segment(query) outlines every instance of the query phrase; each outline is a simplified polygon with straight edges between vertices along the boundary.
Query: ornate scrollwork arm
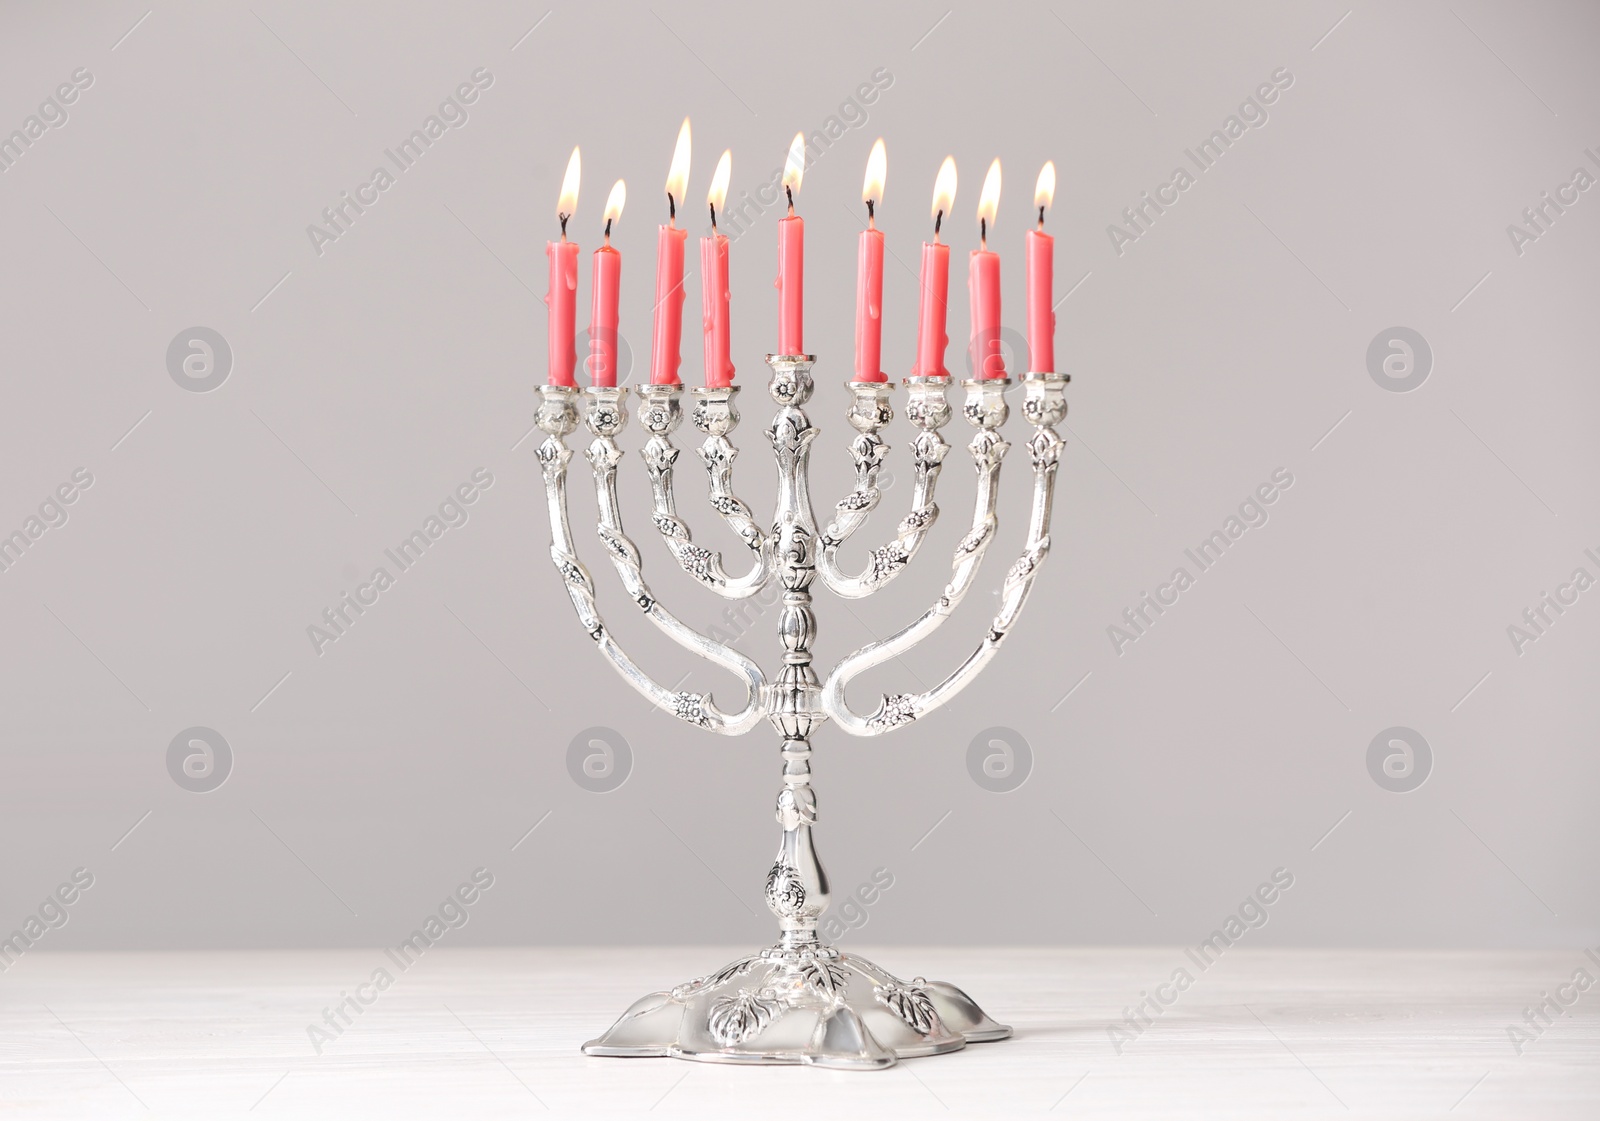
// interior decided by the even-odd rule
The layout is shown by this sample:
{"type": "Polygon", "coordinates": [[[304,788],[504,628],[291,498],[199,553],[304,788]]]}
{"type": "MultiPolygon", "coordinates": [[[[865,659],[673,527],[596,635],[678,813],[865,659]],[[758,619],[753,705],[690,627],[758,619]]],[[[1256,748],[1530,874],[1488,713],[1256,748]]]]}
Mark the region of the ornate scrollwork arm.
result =
{"type": "Polygon", "coordinates": [[[940,512],[932,497],[948,445],[938,431],[952,414],[945,396],[948,376],[908,377],[908,418],[921,430],[911,444],[915,477],[910,511],[898,526],[895,540],[872,550],[862,573],[851,577],[839,568],[837,550],[864,523],[881,498],[876,480],[889,447],[877,433],[893,419],[888,399],[892,382],[849,382],[853,403],[847,418],[858,433],[850,445],[857,475],[855,488],[837,504],[834,519],[821,534],[817,569],[826,587],[844,598],[860,598],[871,594],[893,580],[910,563],[940,512]]]}
{"type": "Polygon", "coordinates": [[[935,604],[905,628],[883,640],[868,645],[842,659],[827,679],[821,701],[824,712],[848,733],[861,736],[876,735],[915,719],[920,713],[916,702],[931,694],[884,696],[878,709],[865,717],[850,710],[845,692],[853,677],[914,647],[952,615],[971,586],[997,526],[996,508],[1001,461],[1010,446],[998,432],[1010,412],[1003,393],[1011,383],[1008,378],[964,381],[967,397],[962,413],[977,430],[969,446],[979,476],[971,530],[958,542],[952,564],[952,577],[935,604]]]}
{"type": "Polygon", "coordinates": [[[755,726],[764,714],[765,677],[755,663],[737,652],[694,631],[661,608],[643,581],[638,551],[621,529],[615,489],[616,463],[621,454],[613,438],[627,420],[620,389],[592,389],[587,423],[596,437],[587,454],[594,469],[601,510],[600,533],[612,561],[633,599],[658,627],[686,649],[727,668],[742,678],[747,690],[746,707],[730,715],[717,707],[708,694],[675,691],[660,685],[630,659],[610,635],[596,608],[594,584],[585,566],[578,560],[570,529],[566,496],[566,470],[572,454],[564,439],[578,427],[578,389],[574,387],[541,386],[542,401],[538,413],[538,426],[548,435],[537,451],[543,471],[552,536],[551,555],[582,625],[603,654],[633,688],[657,706],[687,722],[724,735],[740,734],[755,726]]]}
{"type": "MultiPolygon", "coordinates": [[[[845,704],[844,689],[853,674],[845,671],[861,654],[845,659],[830,677],[823,699],[824,709],[848,732],[859,735],[876,735],[911,722],[950,701],[992,659],[1021,612],[1036,575],[1050,548],[1049,530],[1059,456],[1064,443],[1053,427],[1067,414],[1064,390],[1069,376],[1055,373],[1028,373],[1021,376],[1026,390],[1023,413],[1036,430],[1028,443],[1034,478],[1028,537],[1021,554],[1005,575],[1000,595],[1000,608],[977,649],[939,684],[920,694],[884,695],[877,710],[864,719],[856,716],[845,704]]],[[[870,662],[862,662],[860,669],[883,660],[881,656],[870,662]]],[[[969,417],[973,402],[969,396],[969,417]]]]}
{"type": "Polygon", "coordinates": [[[681,385],[649,385],[641,388],[641,421],[652,434],[642,450],[653,493],[653,521],[668,547],[687,574],[727,599],[744,599],[758,592],[772,579],[770,543],[747,506],[732,491],[732,465],[737,453],[727,436],[740,419],[734,404],[737,387],[695,388],[692,421],[707,437],[698,453],[708,472],[711,504],[754,554],[753,566],[744,576],[732,577],[726,572],[720,553],[693,542],[689,528],[677,513],[672,472],[680,451],[672,444],[671,435],[681,421],[681,385]]]}

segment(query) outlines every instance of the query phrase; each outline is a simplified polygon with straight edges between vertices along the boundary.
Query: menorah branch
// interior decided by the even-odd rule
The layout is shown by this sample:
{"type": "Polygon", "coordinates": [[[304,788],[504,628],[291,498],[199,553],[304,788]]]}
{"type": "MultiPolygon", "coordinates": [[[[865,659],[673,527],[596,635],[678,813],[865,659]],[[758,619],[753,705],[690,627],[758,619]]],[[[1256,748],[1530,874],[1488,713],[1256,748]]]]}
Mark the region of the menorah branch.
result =
{"type": "Polygon", "coordinates": [[[670,437],[681,421],[681,385],[653,384],[641,387],[641,419],[651,435],[642,450],[653,494],[653,520],[663,539],[685,572],[702,584],[728,599],[743,599],[755,594],[770,582],[772,569],[768,537],[755,521],[749,508],[732,490],[732,467],[737,451],[727,437],[740,420],[735,404],[737,386],[693,388],[695,401],[691,420],[707,437],[698,452],[707,469],[712,508],[731,526],[754,556],[751,569],[741,577],[729,576],[720,553],[695,543],[687,524],[677,513],[674,486],[674,466],[679,454],[670,437]]]}
{"type": "Polygon", "coordinates": [[[951,417],[945,394],[948,377],[908,377],[908,418],[921,430],[912,443],[914,482],[910,513],[899,523],[895,540],[871,550],[865,569],[853,577],[839,567],[837,551],[867,519],[880,500],[877,478],[889,448],[877,433],[893,419],[889,399],[892,382],[850,382],[847,387],[853,398],[847,418],[858,433],[849,446],[857,472],[856,487],[837,504],[834,520],[821,532],[818,572],[827,588],[844,598],[862,598],[891,582],[912,560],[940,512],[932,498],[941,466],[949,447],[938,431],[951,417]]]}
{"type": "Polygon", "coordinates": [[[587,454],[594,469],[600,512],[599,532],[609,556],[631,597],[653,624],[687,650],[727,668],[743,679],[747,693],[745,707],[734,713],[723,712],[707,694],[673,690],[661,685],[629,658],[607,630],[596,607],[594,584],[572,541],[566,497],[566,470],[572,454],[564,439],[578,427],[577,391],[575,387],[543,386],[537,424],[548,436],[539,448],[552,534],[551,557],[562,577],[581,624],[622,678],[653,704],[687,722],[724,735],[742,734],[756,725],[764,714],[765,675],[752,660],[684,625],[661,606],[644,582],[638,550],[622,529],[616,498],[616,464],[622,453],[613,438],[627,420],[622,398],[626,390],[591,388],[587,423],[596,438],[587,454]]]}
{"type": "Polygon", "coordinates": [[[1000,379],[968,384],[967,417],[979,429],[970,446],[980,474],[973,529],[957,547],[952,580],[934,606],[920,618],[890,638],[865,647],[841,660],[827,680],[822,697],[823,710],[847,733],[874,736],[907,724],[950,701],[993,657],[1019,615],[1037,571],[1049,550],[1049,527],[1061,439],[1053,428],[1066,414],[1064,391],[1067,375],[1028,372],[1022,378],[1026,391],[1023,414],[1037,429],[1028,442],[1034,477],[1028,536],[1021,555],[1008,571],[1001,589],[1001,606],[978,648],[948,677],[924,693],[884,695],[875,711],[863,716],[850,709],[846,696],[847,685],[856,675],[913,647],[950,616],[968,589],[997,524],[994,511],[1000,459],[1008,445],[997,434],[1008,412],[1000,379]]]}
{"type": "Polygon", "coordinates": [[[953,556],[951,577],[935,603],[913,622],[887,638],[864,646],[840,661],[826,680],[822,700],[824,711],[848,733],[861,736],[878,734],[904,721],[881,705],[878,712],[864,716],[851,711],[845,695],[852,678],[915,647],[952,615],[970,589],[997,527],[998,485],[1003,458],[1010,445],[997,432],[1009,414],[1003,392],[1010,383],[1007,378],[963,382],[968,397],[962,413],[976,431],[968,447],[978,476],[971,527],[958,543],[953,556]]]}

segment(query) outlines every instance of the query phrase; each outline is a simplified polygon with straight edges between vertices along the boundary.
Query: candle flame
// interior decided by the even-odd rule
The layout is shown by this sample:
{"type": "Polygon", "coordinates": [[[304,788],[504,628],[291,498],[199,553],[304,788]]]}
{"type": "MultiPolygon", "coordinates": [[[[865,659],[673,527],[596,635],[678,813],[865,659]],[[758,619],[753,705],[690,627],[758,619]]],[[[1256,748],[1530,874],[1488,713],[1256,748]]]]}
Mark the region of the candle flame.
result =
{"type": "Polygon", "coordinates": [[[603,216],[607,224],[619,219],[624,209],[626,198],[626,189],[624,180],[620,179],[615,182],[608,197],[603,216]]]}
{"type": "Polygon", "coordinates": [[[872,147],[866,169],[862,197],[863,201],[881,205],[886,179],[886,148],[883,139],[879,138],[872,147]]]}
{"type": "Polygon", "coordinates": [[[988,170],[981,193],[978,208],[978,217],[990,227],[994,225],[1001,189],[1001,161],[996,157],[988,170]]]}
{"type": "Polygon", "coordinates": [[[936,177],[931,214],[936,220],[941,213],[949,214],[956,195],[957,185],[956,165],[952,157],[947,156],[943,162],[936,177]]]}
{"type": "Polygon", "coordinates": [[[558,201],[557,211],[558,217],[563,219],[570,218],[575,212],[578,199],[581,168],[581,162],[579,148],[575,146],[568,163],[558,201]]]}
{"type": "Polygon", "coordinates": [[[1035,209],[1042,209],[1052,205],[1056,182],[1056,174],[1053,161],[1046,161],[1041,170],[1038,177],[1034,199],[1035,209]]]}
{"type": "Polygon", "coordinates": [[[680,205],[684,200],[690,169],[691,145],[690,119],[686,117],[682,123],[674,151],[666,184],[666,193],[680,205]]]}
{"type": "Polygon", "coordinates": [[[791,144],[786,160],[782,180],[783,185],[789,192],[798,191],[801,185],[805,164],[805,137],[803,133],[797,133],[791,144]]]}
{"type": "Polygon", "coordinates": [[[717,164],[707,196],[708,204],[715,210],[721,210],[724,205],[731,174],[731,150],[725,150],[717,164]]]}

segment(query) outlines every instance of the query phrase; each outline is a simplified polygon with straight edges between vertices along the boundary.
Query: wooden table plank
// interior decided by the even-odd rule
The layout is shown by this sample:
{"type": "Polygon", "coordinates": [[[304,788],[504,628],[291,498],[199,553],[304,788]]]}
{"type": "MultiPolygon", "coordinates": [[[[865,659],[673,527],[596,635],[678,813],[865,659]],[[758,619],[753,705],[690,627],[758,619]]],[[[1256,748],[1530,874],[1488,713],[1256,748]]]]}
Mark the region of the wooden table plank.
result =
{"type": "Polygon", "coordinates": [[[405,971],[381,951],[28,954],[0,979],[0,1079],[7,1114],[44,1117],[207,1116],[384,1118],[626,1114],[762,1117],[782,1103],[785,1115],[890,1118],[933,1115],[1002,1116],[1298,1118],[1302,1117],[1600,1119],[1600,984],[1584,994],[1519,1055],[1505,1029],[1581,968],[1600,982],[1600,969],[1580,952],[1307,951],[1234,948],[1204,971],[1180,949],[877,949],[867,953],[891,970],[959,983],[1017,1032],[1016,1039],[870,1074],[587,1058],[576,1049],[640,994],[688,979],[735,955],[730,948],[638,949],[434,949],[405,971]],[[379,968],[394,980],[317,1053],[307,1029],[379,968]],[[1141,1028],[1128,1027],[1124,1012],[1183,968],[1191,982],[1141,1028]]]}

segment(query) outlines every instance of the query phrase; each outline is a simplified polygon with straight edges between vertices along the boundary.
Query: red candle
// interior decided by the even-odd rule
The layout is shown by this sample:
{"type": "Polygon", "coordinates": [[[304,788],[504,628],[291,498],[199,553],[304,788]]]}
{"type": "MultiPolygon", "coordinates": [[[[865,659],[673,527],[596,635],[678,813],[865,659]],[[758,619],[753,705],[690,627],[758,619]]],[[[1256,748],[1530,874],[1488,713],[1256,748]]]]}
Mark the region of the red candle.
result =
{"type": "Polygon", "coordinates": [[[947,339],[946,321],[948,294],[949,248],[938,240],[943,218],[949,211],[955,196],[957,180],[954,158],[946,157],[936,178],[932,210],[934,222],[934,241],[923,243],[919,279],[919,312],[916,356],[912,376],[949,376],[944,361],[947,339]]]}
{"type": "Polygon", "coordinates": [[[725,201],[731,170],[731,151],[725,151],[717,165],[707,199],[712,221],[712,234],[700,240],[702,284],[705,384],[709,388],[724,388],[730,385],[735,371],[731,358],[730,335],[730,300],[728,266],[729,239],[716,230],[716,211],[725,201]]]}
{"type": "Polygon", "coordinates": [[[884,143],[880,137],[873,147],[869,157],[863,190],[863,199],[868,209],[868,228],[861,233],[859,242],[856,323],[855,377],[857,381],[885,382],[888,377],[881,371],[881,354],[884,235],[875,228],[875,207],[881,202],[886,174],[886,155],[884,143]]]}
{"type": "Polygon", "coordinates": [[[1035,205],[1039,214],[1039,228],[1026,234],[1026,283],[1028,306],[1028,341],[1031,357],[1030,370],[1037,372],[1055,372],[1054,347],[1055,317],[1053,307],[1053,237],[1043,232],[1044,215],[1053,200],[1055,173],[1053,162],[1047,161],[1041,170],[1036,186],[1035,205]]]}
{"type": "Polygon", "coordinates": [[[805,164],[805,137],[798,132],[791,145],[783,175],[783,185],[788,198],[788,215],[779,221],[778,275],[776,285],[779,291],[780,310],[779,315],[778,353],[782,355],[804,354],[803,322],[804,222],[794,212],[793,194],[799,189],[805,164]]]}
{"type": "Polygon", "coordinates": [[[981,248],[971,252],[969,266],[969,287],[971,314],[971,359],[979,379],[997,379],[1006,377],[1000,324],[1001,316],[1000,264],[999,255],[986,249],[986,237],[997,210],[1001,183],[1000,161],[996,158],[987,174],[979,205],[981,248]]]}
{"type": "Polygon", "coordinates": [[[651,365],[651,384],[678,384],[681,354],[682,309],[685,297],[683,285],[684,259],[687,230],[675,227],[676,204],[683,200],[689,174],[690,154],[690,121],[685,117],[675,148],[666,187],[669,204],[669,223],[659,227],[651,365]]]}
{"type": "Polygon", "coordinates": [[[566,239],[566,225],[576,208],[580,171],[579,150],[575,147],[568,165],[558,203],[558,216],[562,230],[561,241],[547,243],[547,255],[549,259],[549,287],[546,298],[548,313],[548,381],[550,385],[573,386],[576,361],[575,333],[578,245],[566,239]]]}
{"type": "Polygon", "coordinates": [[[617,331],[621,260],[620,253],[610,245],[611,225],[619,218],[625,202],[625,184],[618,179],[611,192],[605,210],[605,244],[594,253],[591,311],[589,371],[592,385],[602,387],[615,387],[617,380],[617,331]]]}

